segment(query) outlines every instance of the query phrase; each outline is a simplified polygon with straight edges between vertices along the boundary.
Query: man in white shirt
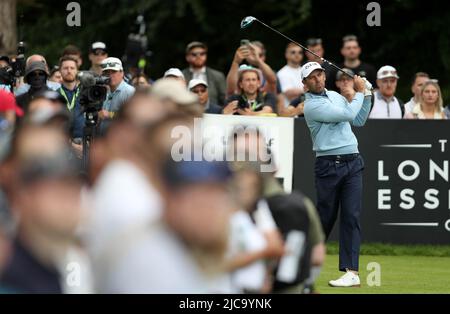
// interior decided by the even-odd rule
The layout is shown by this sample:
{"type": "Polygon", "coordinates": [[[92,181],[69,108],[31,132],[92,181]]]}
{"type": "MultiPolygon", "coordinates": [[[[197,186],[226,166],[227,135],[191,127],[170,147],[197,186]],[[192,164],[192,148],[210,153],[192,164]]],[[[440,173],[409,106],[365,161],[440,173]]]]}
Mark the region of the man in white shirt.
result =
{"type": "Polygon", "coordinates": [[[378,90],[374,93],[373,106],[369,118],[372,119],[402,119],[404,110],[402,102],[394,96],[396,89],[399,77],[395,68],[391,66],[387,65],[382,67],[378,70],[376,84],[377,82],[378,90]]]}
{"type": "Polygon", "coordinates": [[[285,105],[287,106],[289,102],[303,94],[303,85],[301,81],[301,63],[303,59],[303,49],[295,44],[293,43],[289,43],[286,48],[285,55],[287,62],[285,66],[277,72],[277,77],[279,81],[282,93],[285,97],[285,105]]]}

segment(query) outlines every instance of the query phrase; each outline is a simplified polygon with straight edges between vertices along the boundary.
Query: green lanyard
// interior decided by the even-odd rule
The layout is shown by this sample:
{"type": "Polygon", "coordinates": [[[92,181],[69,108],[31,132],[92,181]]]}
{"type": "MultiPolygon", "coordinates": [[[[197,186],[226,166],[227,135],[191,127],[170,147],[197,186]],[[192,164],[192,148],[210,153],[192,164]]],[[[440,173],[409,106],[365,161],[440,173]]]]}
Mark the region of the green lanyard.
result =
{"type": "Polygon", "coordinates": [[[249,105],[251,110],[254,111],[261,105],[260,98],[261,95],[258,92],[257,98],[255,100],[249,101],[245,95],[242,95],[242,97],[249,105]]]}
{"type": "Polygon", "coordinates": [[[69,104],[69,102],[68,98],[63,88],[61,87],[60,86],[60,91],[61,95],[65,98],[67,106],[70,112],[74,108],[76,100],[79,94],[79,89],[77,86],[77,90],[75,94],[73,95],[72,100],[69,104]]]}

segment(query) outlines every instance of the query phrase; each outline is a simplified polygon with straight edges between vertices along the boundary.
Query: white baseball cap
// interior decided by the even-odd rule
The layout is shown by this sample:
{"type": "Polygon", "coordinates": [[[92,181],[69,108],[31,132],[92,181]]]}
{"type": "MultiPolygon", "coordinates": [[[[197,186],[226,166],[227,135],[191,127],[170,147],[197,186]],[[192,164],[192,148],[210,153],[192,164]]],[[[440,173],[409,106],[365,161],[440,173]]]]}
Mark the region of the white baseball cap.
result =
{"type": "Polygon", "coordinates": [[[189,81],[188,88],[190,90],[199,85],[205,85],[203,86],[208,87],[207,81],[206,83],[204,80],[200,79],[191,79],[193,80],[189,81]]]}
{"type": "Polygon", "coordinates": [[[397,75],[397,71],[394,67],[387,65],[385,65],[380,68],[377,73],[377,79],[382,79],[392,77],[399,79],[399,76],[397,75]]]}
{"type": "Polygon", "coordinates": [[[98,49],[105,51],[107,51],[106,44],[102,42],[94,42],[91,46],[91,51],[94,52],[98,49]]]}
{"type": "Polygon", "coordinates": [[[318,69],[324,71],[325,71],[324,69],[319,63],[315,62],[309,62],[305,64],[304,64],[301,69],[301,79],[302,81],[310,75],[313,71],[318,69]]]}
{"type": "Polygon", "coordinates": [[[184,84],[180,81],[168,78],[161,78],[154,83],[151,88],[151,94],[161,100],[161,101],[168,100],[172,101],[180,105],[190,105],[198,102],[198,98],[197,95],[187,90],[184,84]]]}
{"type": "Polygon", "coordinates": [[[183,74],[180,70],[181,69],[175,68],[171,68],[164,73],[164,78],[172,76],[185,79],[184,75],[183,74]]]}
{"type": "Polygon", "coordinates": [[[108,57],[101,62],[101,65],[102,71],[110,70],[117,71],[123,71],[122,63],[120,59],[113,57],[108,57]]]}

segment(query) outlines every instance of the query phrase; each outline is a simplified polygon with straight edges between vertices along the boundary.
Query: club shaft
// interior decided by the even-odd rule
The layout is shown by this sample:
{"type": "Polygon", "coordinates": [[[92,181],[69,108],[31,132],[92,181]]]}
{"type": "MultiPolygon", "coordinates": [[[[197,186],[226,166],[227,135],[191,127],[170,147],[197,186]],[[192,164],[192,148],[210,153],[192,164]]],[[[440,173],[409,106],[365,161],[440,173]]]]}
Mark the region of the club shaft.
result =
{"type": "Polygon", "coordinates": [[[354,77],[337,66],[333,63],[318,55],[304,46],[292,39],[275,29],[261,21],[255,18],[255,20],[264,26],[275,32],[291,42],[297,45],[306,51],[310,53],[321,60],[321,61],[325,62],[336,69],[337,70],[343,73],[352,78],[354,77]]]}

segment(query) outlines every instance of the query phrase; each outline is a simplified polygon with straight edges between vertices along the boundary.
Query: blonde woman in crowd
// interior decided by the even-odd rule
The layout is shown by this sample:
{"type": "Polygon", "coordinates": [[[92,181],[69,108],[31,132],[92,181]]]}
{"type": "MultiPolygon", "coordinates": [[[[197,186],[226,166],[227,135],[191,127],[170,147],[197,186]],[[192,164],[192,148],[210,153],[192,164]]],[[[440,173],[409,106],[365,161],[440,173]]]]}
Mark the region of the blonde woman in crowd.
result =
{"type": "Polygon", "coordinates": [[[443,101],[442,97],[441,90],[436,80],[430,80],[425,82],[421,90],[420,97],[420,103],[415,106],[412,111],[406,114],[405,117],[407,119],[446,119],[443,109],[443,101]]]}

